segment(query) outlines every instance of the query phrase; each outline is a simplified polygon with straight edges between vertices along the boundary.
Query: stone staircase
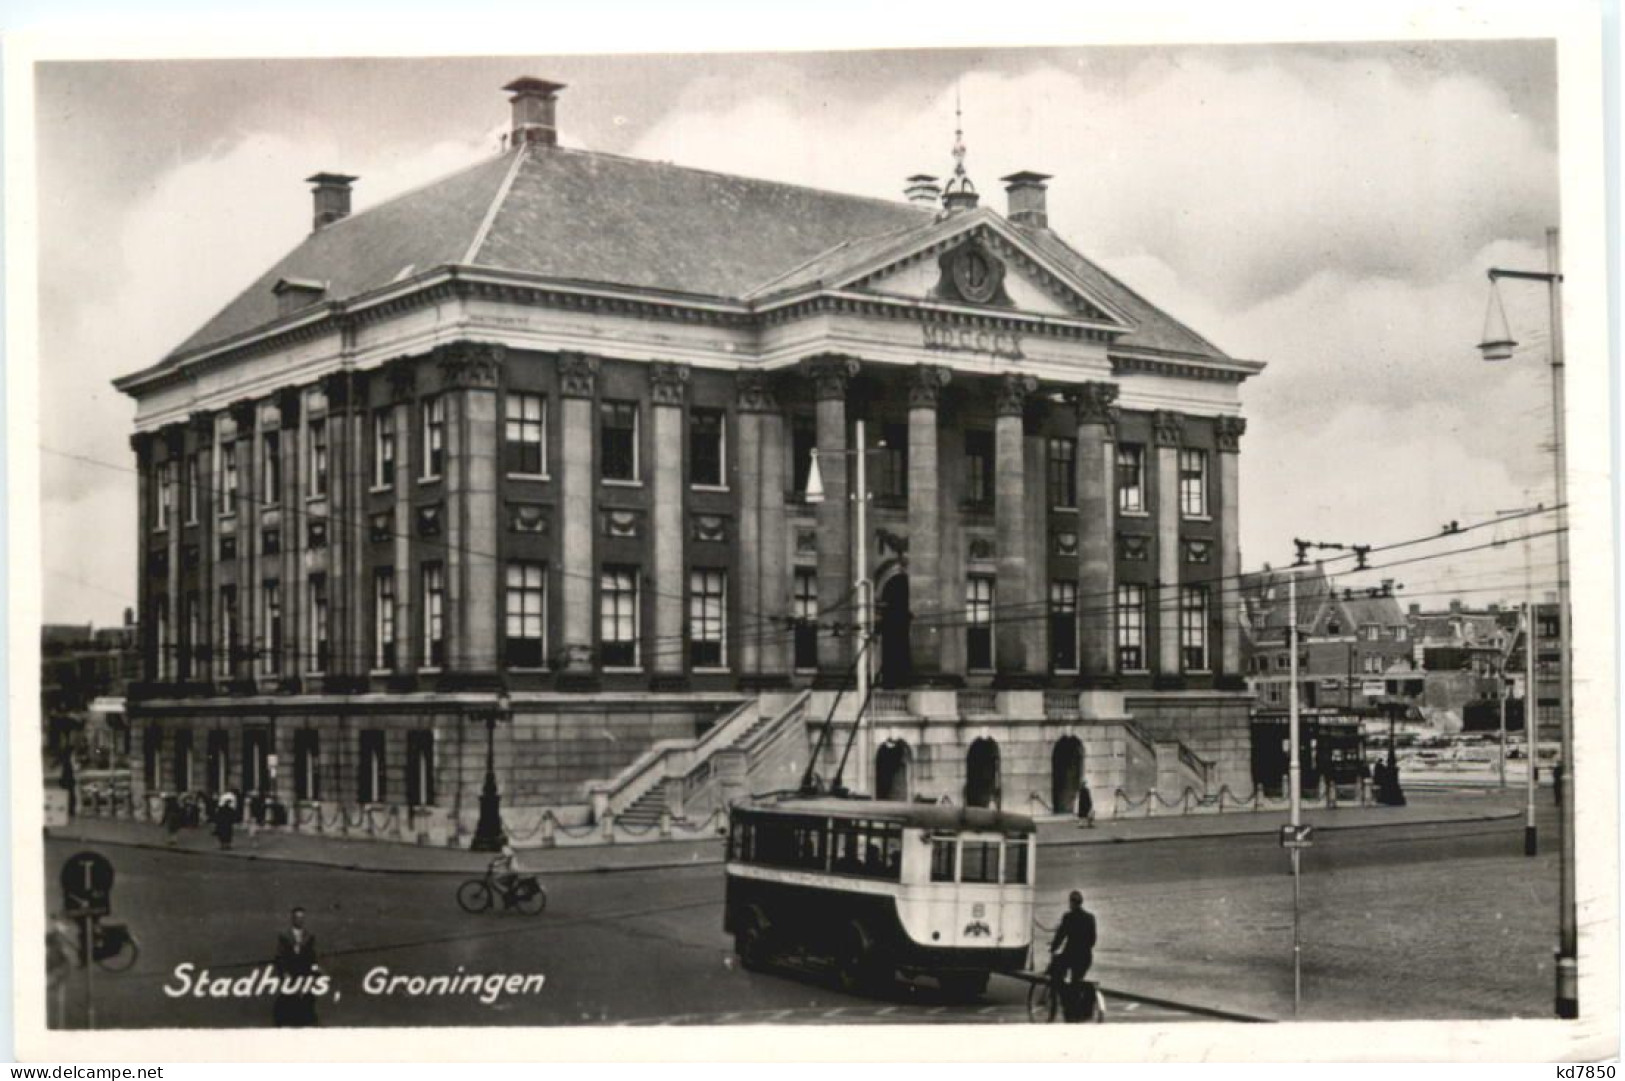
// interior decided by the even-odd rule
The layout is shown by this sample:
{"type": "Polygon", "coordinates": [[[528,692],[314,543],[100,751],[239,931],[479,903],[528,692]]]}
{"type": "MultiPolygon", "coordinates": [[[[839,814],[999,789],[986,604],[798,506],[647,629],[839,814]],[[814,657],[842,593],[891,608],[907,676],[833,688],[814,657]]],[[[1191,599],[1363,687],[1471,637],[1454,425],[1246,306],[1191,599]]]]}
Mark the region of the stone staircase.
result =
{"type": "Polygon", "coordinates": [[[667,792],[670,785],[674,783],[675,778],[662,778],[636,799],[618,815],[617,821],[638,828],[658,825],[662,815],[666,810],[668,798],[667,792]]]}

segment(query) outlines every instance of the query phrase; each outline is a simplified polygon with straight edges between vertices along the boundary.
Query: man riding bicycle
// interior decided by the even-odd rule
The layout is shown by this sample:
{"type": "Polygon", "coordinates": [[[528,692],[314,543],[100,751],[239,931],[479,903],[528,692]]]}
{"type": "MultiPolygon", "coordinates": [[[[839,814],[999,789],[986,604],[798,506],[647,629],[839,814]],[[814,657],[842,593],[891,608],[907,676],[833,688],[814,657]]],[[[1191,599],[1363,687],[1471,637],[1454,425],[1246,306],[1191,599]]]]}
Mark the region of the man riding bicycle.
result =
{"type": "Polygon", "coordinates": [[[1074,890],[1069,894],[1069,910],[1063,917],[1052,940],[1050,976],[1054,997],[1061,1003],[1065,1021],[1085,1020],[1093,1006],[1092,1000],[1086,1003],[1079,1002],[1087,973],[1092,964],[1092,954],[1098,937],[1095,916],[1083,908],[1081,892],[1074,890]]]}
{"type": "Polygon", "coordinates": [[[524,873],[515,850],[509,839],[505,838],[500,854],[494,858],[490,866],[496,888],[502,896],[505,904],[510,904],[514,890],[524,873]]]}

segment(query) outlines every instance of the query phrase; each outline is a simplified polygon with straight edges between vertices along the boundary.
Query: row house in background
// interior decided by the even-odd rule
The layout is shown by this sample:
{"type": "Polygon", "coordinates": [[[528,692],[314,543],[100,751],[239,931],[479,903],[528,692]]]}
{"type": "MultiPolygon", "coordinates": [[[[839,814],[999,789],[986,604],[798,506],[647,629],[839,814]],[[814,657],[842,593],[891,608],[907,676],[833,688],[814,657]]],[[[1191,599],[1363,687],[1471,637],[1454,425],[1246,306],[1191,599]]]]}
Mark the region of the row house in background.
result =
{"type": "MultiPolygon", "coordinates": [[[[268,788],[290,803],[399,806],[455,835],[473,820],[493,704],[496,774],[507,808],[554,808],[562,819],[694,812],[732,792],[836,768],[843,740],[813,748],[813,723],[866,659],[885,689],[848,780],[881,794],[1071,806],[1084,779],[1108,791],[1136,776],[1247,786],[1247,704],[1237,611],[1239,384],[1263,365],[1231,358],[1101,270],[1048,228],[1044,174],[1007,175],[1008,214],[981,207],[959,144],[952,178],[911,177],[906,200],[872,199],[564,148],[556,142],[557,84],[526,78],[511,84],[514,125],[503,154],[352,216],[350,175],[315,174],[315,231],[161,363],[117,381],[137,402],[144,678],[133,723],[145,750],[138,788],[268,788]],[[874,646],[861,651],[855,545],[866,545],[876,605],[874,646]],[[853,537],[856,455],[867,465],[868,536],[853,537]],[[825,495],[806,499],[815,450],[825,495]]],[[[835,711],[851,734],[851,695],[835,711]]]]}

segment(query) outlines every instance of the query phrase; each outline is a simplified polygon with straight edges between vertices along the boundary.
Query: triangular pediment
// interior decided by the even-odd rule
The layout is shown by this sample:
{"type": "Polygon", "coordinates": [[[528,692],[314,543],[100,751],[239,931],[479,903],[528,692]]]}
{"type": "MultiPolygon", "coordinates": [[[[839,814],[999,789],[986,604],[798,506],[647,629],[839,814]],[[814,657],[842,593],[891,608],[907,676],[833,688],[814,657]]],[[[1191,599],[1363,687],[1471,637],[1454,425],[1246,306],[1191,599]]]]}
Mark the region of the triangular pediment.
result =
{"type": "Polygon", "coordinates": [[[1080,319],[1132,329],[1133,323],[1103,298],[996,216],[978,211],[961,224],[951,219],[901,240],[898,245],[825,280],[829,288],[867,292],[914,301],[976,306],[1034,315],[1080,319]]]}

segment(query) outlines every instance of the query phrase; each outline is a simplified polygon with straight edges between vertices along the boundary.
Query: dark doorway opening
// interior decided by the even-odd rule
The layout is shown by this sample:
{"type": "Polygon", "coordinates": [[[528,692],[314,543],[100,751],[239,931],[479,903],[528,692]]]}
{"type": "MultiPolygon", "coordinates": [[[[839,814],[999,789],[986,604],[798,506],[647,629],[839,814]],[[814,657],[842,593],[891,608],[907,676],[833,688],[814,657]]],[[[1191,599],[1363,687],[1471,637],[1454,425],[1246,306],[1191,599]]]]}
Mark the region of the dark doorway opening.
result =
{"type": "Polygon", "coordinates": [[[891,577],[881,589],[878,596],[876,617],[880,634],[881,665],[879,683],[882,688],[892,689],[907,687],[911,681],[912,674],[910,650],[911,616],[909,609],[909,585],[907,575],[899,573],[891,577]]]}
{"type": "Polygon", "coordinates": [[[972,742],[967,754],[965,796],[965,805],[976,807],[997,807],[1000,801],[1000,754],[997,742],[990,738],[980,738],[972,742]]]}
{"type": "Polygon", "coordinates": [[[882,744],[876,753],[875,770],[875,798],[882,800],[908,801],[911,797],[911,750],[908,744],[901,740],[891,740],[882,744]]]}
{"type": "Polygon", "coordinates": [[[1084,751],[1081,741],[1076,736],[1066,736],[1057,741],[1052,752],[1052,807],[1057,814],[1076,814],[1080,788],[1083,778],[1084,751]]]}

